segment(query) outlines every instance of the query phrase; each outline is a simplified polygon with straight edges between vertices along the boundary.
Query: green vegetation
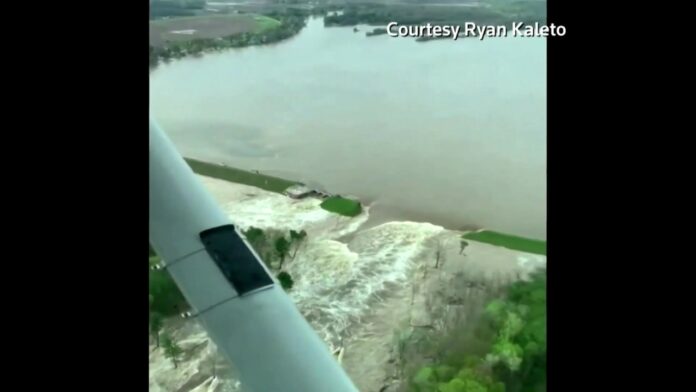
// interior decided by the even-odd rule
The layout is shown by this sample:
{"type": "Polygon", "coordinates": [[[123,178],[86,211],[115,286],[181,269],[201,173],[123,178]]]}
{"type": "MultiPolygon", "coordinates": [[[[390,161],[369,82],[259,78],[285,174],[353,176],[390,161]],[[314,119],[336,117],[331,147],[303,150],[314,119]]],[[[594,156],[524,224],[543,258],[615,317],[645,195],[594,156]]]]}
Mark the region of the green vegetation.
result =
{"type": "Polygon", "coordinates": [[[278,274],[277,277],[282,286],[284,290],[288,291],[293,287],[294,283],[294,282],[290,274],[284,271],[278,274]]]}
{"type": "MultiPolygon", "coordinates": [[[[266,190],[282,194],[289,187],[299,183],[280,178],[234,168],[222,165],[205,162],[190,158],[184,159],[195,173],[205,176],[256,187],[266,190]]],[[[333,196],[326,199],[321,203],[321,207],[328,211],[351,217],[359,215],[362,211],[362,206],[359,201],[343,198],[339,196],[333,196]]],[[[256,238],[261,233],[250,233],[252,238],[256,238]]],[[[264,252],[257,251],[260,255],[265,258],[264,252]]],[[[295,239],[301,241],[304,237],[295,239]]],[[[250,242],[254,241],[247,236],[250,242]]],[[[289,233],[292,237],[293,232],[289,233]]]]}
{"type": "Polygon", "coordinates": [[[265,234],[263,230],[254,227],[250,227],[249,229],[242,232],[248,241],[257,251],[258,254],[261,247],[265,240],[265,234]]]}
{"type": "MultiPolygon", "coordinates": [[[[190,158],[184,159],[195,173],[205,176],[256,187],[266,190],[282,194],[289,187],[299,183],[280,178],[249,171],[242,170],[227,166],[205,162],[190,158]]],[[[343,198],[339,196],[333,196],[326,199],[321,203],[321,207],[328,211],[351,217],[359,215],[362,211],[362,206],[359,201],[343,198]]],[[[250,233],[252,238],[256,238],[261,233],[250,233]]],[[[260,256],[265,257],[264,253],[257,250],[260,256]]],[[[305,237],[295,239],[300,241],[305,237]]],[[[254,241],[247,236],[250,242],[254,241]]],[[[294,235],[291,231],[290,236],[294,235]]]]}
{"type": "Polygon", "coordinates": [[[284,261],[288,255],[292,254],[291,258],[294,259],[298,251],[305,242],[308,234],[303,230],[298,232],[291,230],[288,238],[283,231],[269,229],[265,230],[253,227],[241,232],[260,257],[269,270],[274,271],[279,271],[277,277],[282,286],[285,290],[289,290],[293,287],[294,282],[291,276],[288,272],[282,270],[284,261]]]}
{"type": "Polygon", "coordinates": [[[291,245],[293,249],[292,260],[294,260],[297,253],[300,247],[304,242],[307,236],[306,231],[302,230],[299,232],[290,229],[290,239],[291,245]]]}
{"type": "Polygon", "coordinates": [[[189,16],[196,15],[196,12],[202,10],[205,6],[206,0],[150,0],[150,19],[161,17],[178,16],[189,16]]]}
{"type": "Polygon", "coordinates": [[[524,0],[508,1],[498,0],[480,7],[461,7],[454,4],[450,6],[433,6],[426,4],[372,4],[362,3],[347,5],[342,15],[325,15],[324,22],[326,26],[352,26],[358,24],[385,25],[393,21],[403,25],[416,25],[430,23],[436,25],[462,25],[466,22],[474,22],[478,24],[502,24],[514,22],[532,23],[536,22],[545,23],[546,19],[546,2],[537,0],[524,0]]]}
{"type": "Polygon", "coordinates": [[[546,334],[546,271],[536,274],[531,282],[518,282],[512,285],[505,300],[494,301],[489,304],[486,310],[497,333],[490,353],[485,360],[492,365],[499,379],[506,383],[508,392],[533,391],[544,391],[546,383],[546,351],[547,347],[546,334]]]}
{"type": "Polygon", "coordinates": [[[467,246],[468,248],[469,243],[462,238],[460,241],[460,249],[459,253],[460,255],[463,254],[463,253],[467,246]]]}
{"type": "Polygon", "coordinates": [[[266,175],[215,164],[204,162],[189,158],[184,158],[195,173],[206,176],[232,182],[253,186],[273,192],[281,193],[290,186],[298,183],[283,179],[266,175]]]}
{"type": "MultiPolygon", "coordinates": [[[[149,274],[149,294],[151,298],[150,312],[152,318],[152,313],[157,313],[165,317],[169,316],[176,315],[188,308],[188,306],[182,294],[166,270],[156,270],[150,269],[149,274]]],[[[151,267],[159,263],[159,258],[155,256],[149,258],[149,263],[151,267]]]]}
{"type": "Polygon", "coordinates": [[[461,236],[464,238],[499,246],[505,247],[511,249],[535,254],[546,255],[546,241],[536,240],[515,236],[487,230],[468,233],[461,236]]]}
{"type": "Polygon", "coordinates": [[[290,250],[290,243],[284,236],[280,236],[282,237],[277,238],[274,243],[274,247],[278,256],[280,260],[279,269],[282,269],[283,261],[284,263],[285,258],[290,250]]]}
{"type": "Polygon", "coordinates": [[[182,348],[167,334],[162,334],[162,349],[163,347],[165,357],[169,358],[173,363],[175,368],[178,368],[178,363],[182,354],[184,353],[182,348]]]}
{"type": "Polygon", "coordinates": [[[168,336],[164,333],[164,323],[166,318],[176,315],[185,310],[189,307],[182,294],[166,270],[155,270],[152,268],[160,264],[160,258],[156,255],[153,256],[154,251],[150,245],[149,270],[149,330],[150,334],[155,340],[157,348],[163,347],[165,356],[171,358],[176,368],[178,358],[183,352],[179,346],[168,336]]]}
{"type": "Polygon", "coordinates": [[[265,230],[253,227],[241,232],[269,270],[277,269],[279,262],[277,259],[277,251],[275,247],[276,240],[283,236],[283,233],[278,230],[265,230]]]}
{"type": "MultiPolygon", "coordinates": [[[[484,317],[480,318],[474,333],[470,333],[460,325],[454,326],[444,338],[445,349],[430,349],[435,360],[407,374],[410,392],[541,392],[546,390],[546,279],[545,270],[535,274],[530,281],[523,281],[515,283],[508,288],[506,296],[502,299],[491,301],[486,308],[484,317]]],[[[466,323],[472,324],[467,318],[466,323]]]]}
{"type": "Polygon", "coordinates": [[[278,230],[268,229],[264,230],[250,226],[250,228],[241,232],[269,269],[274,269],[281,270],[285,258],[292,252],[292,259],[296,255],[298,250],[305,240],[307,235],[304,230],[299,232],[291,230],[288,238],[284,232],[278,230]]]}
{"type": "Polygon", "coordinates": [[[321,207],[326,210],[332,212],[337,213],[341,215],[352,217],[359,215],[362,211],[362,207],[360,202],[354,200],[343,198],[339,196],[333,196],[328,198],[321,203],[321,207]]]}
{"type": "Polygon", "coordinates": [[[439,365],[435,367],[427,367],[421,368],[412,381],[411,391],[416,392],[505,392],[505,385],[501,382],[495,380],[490,372],[480,365],[482,362],[473,360],[458,371],[453,367],[445,365],[439,365]]]}
{"type": "Polygon", "coordinates": [[[257,33],[261,33],[272,29],[280,27],[282,23],[279,20],[263,15],[253,17],[256,23],[256,27],[254,31],[257,33]]]}
{"type": "MultiPolygon", "coordinates": [[[[256,16],[254,19],[256,23],[250,30],[240,26],[234,33],[228,29],[224,29],[227,33],[222,32],[218,34],[207,32],[205,37],[198,37],[183,40],[179,39],[162,42],[153,42],[159,38],[151,36],[151,41],[149,49],[150,66],[154,67],[162,61],[166,62],[187,56],[198,56],[205,52],[218,51],[230,48],[238,48],[256,45],[268,44],[281,41],[297,34],[306,25],[306,17],[309,13],[286,12],[278,14],[272,13],[265,16],[256,16]]],[[[159,23],[165,23],[170,20],[160,22],[151,22],[151,30],[159,23]]],[[[218,19],[231,16],[221,14],[218,19]]],[[[205,19],[216,20],[212,16],[205,19]]]]}

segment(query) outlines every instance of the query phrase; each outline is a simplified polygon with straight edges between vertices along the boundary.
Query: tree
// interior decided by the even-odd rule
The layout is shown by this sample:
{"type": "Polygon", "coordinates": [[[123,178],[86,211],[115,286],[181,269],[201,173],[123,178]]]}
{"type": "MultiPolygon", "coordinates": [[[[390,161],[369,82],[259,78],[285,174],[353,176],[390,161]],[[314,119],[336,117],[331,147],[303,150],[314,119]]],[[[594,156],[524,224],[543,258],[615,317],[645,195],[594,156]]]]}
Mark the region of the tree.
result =
{"type": "Polygon", "coordinates": [[[530,281],[515,282],[508,290],[507,299],[494,301],[487,308],[487,313],[491,316],[493,324],[497,331],[497,338],[487,359],[496,366],[494,368],[499,379],[504,380],[509,392],[535,391],[542,390],[546,382],[546,277],[545,272],[533,274],[530,281]]]}
{"type": "Polygon", "coordinates": [[[290,274],[284,271],[278,274],[277,277],[282,286],[284,290],[288,291],[289,290],[293,287],[294,283],[294,282],[290,274]]]}
{"type": "Polygon", "coordinates": [[[426,367],[421,368],[414,377],[411,385],[413,390],[420,392],[503,392],[505,389],[503,384],[494,380],[489,372],[485,370],[485,367],[467,365],[458,372],[450,366],[426,367]]]}
{"type": "Polygon", "coordinates": [[[242,232],[251,245],[255,248],[259,245],[264,242],[265,236],[263,230],[251,226],[248,230],[242,232]]]}
{"type": "Polygon", "coordinates": [[[460,250],[459,254],[461,255],[465,249],[469,244],[469,243],[462,238],[460,242],[460,250]]]}
{"type": "Polygon", "coordinates": [[[249,243],[259,256],[264,264],[270,269],[272,264],[273,259],[272,257],[273,253],[268,251],[268,244],[272,237],[272,233],[267,233],[260,229],[252,226],[247,231],[241,231],[249,243]]]}
{"type": "Polygon", "coordinates": [[[164,334],[162,337],[162,345],[164,352],[165,357],[169,358],[173,363],[175,368],[179,367],[178,366],[178,362],[180,357],[183,353],[183,349],[168,335],[164,334]]]}
{"type": "Polygon", "coordinates": [[[282,269],[282,265],[286,256],[288,253],[290,248],[290,244],[287,239],[283,236],[282,236],[275,240],[274,246],[280,260],[279,269],[282,269]]]}
{"type": "Polygon", "coordinates": [[[431,367],[424,367],[419,370],[413,378],[412,383],[413,389],[419,391],[427,391],[435,389],[438,381],[434,369],[431,367]]]}
{"type": "Polygon", "coordinates": [[[494,344],[492,348],[491,353],[487,355],[486,360],[492,365],[502,364],[512,372],[516,372],[520,369],[523,359],[522,360],[523,350],[519,345],[514,343],[511,339],[500,337],[494,344]]]}
{"type": "Polygon", "coordinates": [[[301,230],[300,232],[297,232],[293,230],[290,231],[291,245],[293,246],[294,250],[292,256],[292,260],[294,260],[297,253],[302,243],[303,243],[307,236],[307,234],[305,230],[301,230]]]}
{"type": "Polygon", "coordinates": [[[156,347],[160,348],[160,333],[163,327],[163,317],[160,313],[154,312],[150,312],[150,334],[155,338],[156,342],[156,347]]]}

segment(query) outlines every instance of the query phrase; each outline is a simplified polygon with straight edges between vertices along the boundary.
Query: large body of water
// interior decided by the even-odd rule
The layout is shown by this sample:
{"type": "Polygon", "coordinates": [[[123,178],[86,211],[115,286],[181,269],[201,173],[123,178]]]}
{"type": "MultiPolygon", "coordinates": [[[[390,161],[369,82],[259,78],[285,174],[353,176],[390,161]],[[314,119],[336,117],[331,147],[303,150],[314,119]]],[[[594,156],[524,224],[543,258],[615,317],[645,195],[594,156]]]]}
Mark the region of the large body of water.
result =
{"type": "Polygon", "coordinates": [[[353,34],[352,28],[324,28],[321,19],[314,19],[294,38],[274,45],[230,50],[160,65],[150,76],[150,110],[185,156],[261,171],[320,185],[334,193],[354,195],[373,205],[371,219],[427,221],[454,229],[474,225],[541,239],[546,237],[546,40],[538,38],[499,38],[447,40],[419,43],[411,39],[382,36],[365,38],[365,30],[353,34]]]}

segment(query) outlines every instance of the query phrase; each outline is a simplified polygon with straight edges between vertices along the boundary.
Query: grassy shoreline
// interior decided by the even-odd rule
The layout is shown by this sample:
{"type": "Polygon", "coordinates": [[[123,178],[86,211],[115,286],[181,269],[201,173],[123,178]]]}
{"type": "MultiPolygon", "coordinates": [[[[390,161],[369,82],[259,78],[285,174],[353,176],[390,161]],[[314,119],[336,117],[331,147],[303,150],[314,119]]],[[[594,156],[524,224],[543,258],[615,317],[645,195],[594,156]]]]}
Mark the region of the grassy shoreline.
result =
{"type": "Polygon", "coordinates": [[[251,14],[210,15],[156,20],[150,22],[150,43],[149,48],[150,68],[154,69],[160,63],[191,56],[199,56],[204,53],[234,48],[238,48],[275,43],[289,38],[297,34],[305,26],[307,15],[300,13],[285,13],[267,15],[251,14]],[[171,30],[184,31],[202,31],[198,37],[189,34],[171,34],[171,30]],[[228,20],[231,25],[224,24],[228,20]]]}
{"type": "Polygon", "coordinates": [[[198,174],[209,177],[256,187],[266,190],[282,194],[284,190],[293,185],[299,184],[297,182],[288,180],[263,174],[253,172],[234,168],[228,166],[201,161],[190,158],[184,158],[193,171],[198,174]]]}
{"type": "Polygon", "coordinates": [[[537,240],[498,232],[487,230],[482,230],[482,231],[466,233],[462,236],[463,238],[498,246],[504,247],[509,249],[546,256],[546,241],[537,240]]]}

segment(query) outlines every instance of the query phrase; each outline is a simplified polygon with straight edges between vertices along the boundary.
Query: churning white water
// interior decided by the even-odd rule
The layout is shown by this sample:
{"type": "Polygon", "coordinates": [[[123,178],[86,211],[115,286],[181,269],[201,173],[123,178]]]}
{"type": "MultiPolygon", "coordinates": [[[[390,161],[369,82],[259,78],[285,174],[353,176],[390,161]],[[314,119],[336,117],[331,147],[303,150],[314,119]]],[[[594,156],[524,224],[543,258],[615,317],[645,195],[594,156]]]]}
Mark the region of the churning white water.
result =
{"type": "Polygon", "coordinates": [[[370,301],[390,283],[395,284],[405,280],[428,239],[445,229],[428,223],[402,222],[390,222],[362,231],[358,230],[369,219],[369,208],[356,218],[342,217],[324,210],[319,205],[322,201],[315,199],[293,200],[281,195],[255,188],[203,177],[206,186],[216,190],[212,193],[235,198],[221,204],[223,209],[237,226],[245,230],[252,226],[264,229],[295,230],[304,230],[308,232],[308,239],[298,252],[294,260],[285,262],[284,268],[291,274],[296,284],[289,293],[299,309],[327,343],[333,346],[340,344],[341,339],[348,336],[350,323],[358,321],[368,309],[370,301]],[[352,239],[346,243],[338,240],[351,234],[352,239]],[[218,188],[229,188],[219,193],[218,188]]]}
{"type": "Polygon", "coordinates": [[[309,243],[305,252],[286,268],[296,278],[296,285],[290,294],[300,310],[325,340],[332,345],[339,345],[342,338],[348,337],[351,323],[360,322],[362,317],[369,309],[369,305],[372,300],[379,300],[379,294],[390,283],[397,284],[408,278],[408,274],[423,249],[425,240],[445,229],[426,223],[400,222],[391,222],[360,232],[347,244],[332,240],[321,240],[309,243]]]}

